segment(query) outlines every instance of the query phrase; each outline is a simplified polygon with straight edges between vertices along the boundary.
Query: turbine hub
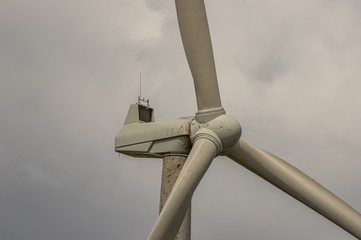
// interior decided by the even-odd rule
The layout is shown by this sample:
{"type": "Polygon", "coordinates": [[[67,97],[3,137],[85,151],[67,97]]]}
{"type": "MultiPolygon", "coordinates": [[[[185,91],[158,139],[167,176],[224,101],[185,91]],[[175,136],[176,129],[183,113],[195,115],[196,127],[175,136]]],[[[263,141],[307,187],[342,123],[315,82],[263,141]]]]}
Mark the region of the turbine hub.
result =
{"type": "Polygon", "coordinates": [[[203,123],[198,122],[195,118],[191,123],[190,130],[190,138],[193,144],[199,135],[199,131],[203,135],[208,134],[214,138],[214,134],[220,140],[221,144],[221,148],[217,146],[220,154],[224,153],[231,147],[238,142],[241,135],[242,130],[240,125],[238,121],[234,118],[230,116],[224,114],[219,116],[215,118],[210,121],[203,123]],[[211,132],[202,130],[207,129],[211,130],[211,132]]]}

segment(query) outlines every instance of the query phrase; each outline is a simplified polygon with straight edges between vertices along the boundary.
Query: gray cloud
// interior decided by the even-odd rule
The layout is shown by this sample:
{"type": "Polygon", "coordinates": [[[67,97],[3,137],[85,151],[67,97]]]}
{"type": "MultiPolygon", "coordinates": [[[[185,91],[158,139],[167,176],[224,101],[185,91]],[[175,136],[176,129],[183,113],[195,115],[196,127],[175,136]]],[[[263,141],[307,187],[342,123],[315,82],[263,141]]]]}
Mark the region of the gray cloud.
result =
{"type": "MultiPolygon", "coordinates": [[[[174,3],[169,1],[20,1],[0,2],[0,240],[26,239],[145,239],[157,217],[160,186],[161,159],[135,159],[117,155],[113,149],[115,135],[122,125],[129,105],[135,102],[138,92],[138,75],[142,72],[144,97],[149,97],[156,112],[156,120],[166,120],[194,114],[196,108],[193,85],[182,47],[175,15],[174,3]]],[[[359,94],[361,71],[360,1],[312,1],[292,2],[280,0],[271,2],[231,1],[221,5],[219,1],[206,1],[214,48],[222,100],[227,112],[242,122],[244,139],[285,159],[311,176],[337,194],[357,210],[361,212],[360,175],[361,137],[359,123],[361,119],[361,98],[359,94]]],[[[225,158],[218,158],[212,164],[196,192],[193,201],[192,234],[194,239],[352,239],[350,235],[267,183],[225,158]]]]}

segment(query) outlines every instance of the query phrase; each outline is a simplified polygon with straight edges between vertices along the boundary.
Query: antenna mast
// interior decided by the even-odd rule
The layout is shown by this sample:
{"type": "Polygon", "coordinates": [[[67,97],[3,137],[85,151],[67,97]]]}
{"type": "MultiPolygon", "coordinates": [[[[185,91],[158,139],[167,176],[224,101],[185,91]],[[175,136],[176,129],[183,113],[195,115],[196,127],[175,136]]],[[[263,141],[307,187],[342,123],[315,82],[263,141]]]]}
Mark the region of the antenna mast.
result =
{"type": "Polygon", "coordinates": [[[148,107],[149,105],[149,99],[143,98],[141,96],[141,71],[139,76],[140,78],[139,77],[140,85],[140,93],[138,97],[138,103],[141,104],[141,102],[146,102],[148,107]]]}
{"type": "Polygon", "coordinates": [[[139,97],[141,97],[141,71],[140,73],[140,80],[139,78],[140,82],[140,93],[139,97]]]}

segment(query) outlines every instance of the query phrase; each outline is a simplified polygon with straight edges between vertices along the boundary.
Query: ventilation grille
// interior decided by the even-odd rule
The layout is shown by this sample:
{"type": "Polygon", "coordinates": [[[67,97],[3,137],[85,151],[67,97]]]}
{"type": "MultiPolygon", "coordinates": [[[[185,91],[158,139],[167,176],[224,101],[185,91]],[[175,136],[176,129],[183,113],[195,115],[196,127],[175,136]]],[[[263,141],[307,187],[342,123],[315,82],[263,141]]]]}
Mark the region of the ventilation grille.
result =
{"type": "Polygon", "coordinates": [[[153,109],[149,108],[139,105],[138,104],[139,114],[139,120],[145,122],[151,122],[152,120],[152,113],[153,109]]]}

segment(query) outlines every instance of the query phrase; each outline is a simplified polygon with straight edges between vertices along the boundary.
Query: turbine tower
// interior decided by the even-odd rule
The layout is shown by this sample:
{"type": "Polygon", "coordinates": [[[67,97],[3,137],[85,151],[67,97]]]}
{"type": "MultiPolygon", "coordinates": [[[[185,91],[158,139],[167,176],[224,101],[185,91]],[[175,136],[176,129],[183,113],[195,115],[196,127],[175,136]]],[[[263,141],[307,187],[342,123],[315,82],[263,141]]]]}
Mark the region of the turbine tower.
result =
{"type": "Polygon", "coordinates": [[[190,239],[190,208],[192,196],[197,186],[215,157],[222,155],[226,156],[264,179],[314,210],[339,226],[357,238],[361,240],[361,215],[339,198],[299,170],[271,153],[253,146],[241,138],[241,127],[237,120],[226,114],[221,103],[209,30],[205,8],[203,0],[175,0],[179,26],[185,52],[194,83],[196,95],[198,110],[194,117],[162,122],[154,122],[154,115],[153,110],[148,104],[144,105],[139,102],[130,106],[124,125],[116,137],[115,148],[117,152],[136,157],[150,157],[163,158],[163,168],[161,194],[160,213],[150,234],[148,240],[190,239]]]}

